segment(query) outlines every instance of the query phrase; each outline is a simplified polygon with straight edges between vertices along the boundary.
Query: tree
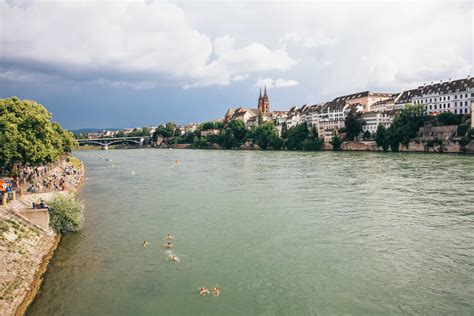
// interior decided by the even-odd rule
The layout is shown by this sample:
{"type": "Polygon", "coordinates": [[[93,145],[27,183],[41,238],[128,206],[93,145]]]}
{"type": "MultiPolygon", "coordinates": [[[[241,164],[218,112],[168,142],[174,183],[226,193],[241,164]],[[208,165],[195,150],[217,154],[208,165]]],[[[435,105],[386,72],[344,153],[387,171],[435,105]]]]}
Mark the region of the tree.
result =
{"type": "Polygon", "coordinates": [[[77,146],[77,142],[71,133],[65,130],[58,124],[51,121],[51,115],[42,105],[30,100],[21,100],[15,96],[14,98],[0,99],[0,164],[9,170],[15,164],[20,163],[34,165],[42,164],[56,161],[65,153],[69,152],[77,146]]]}
{"type": "Polygon", "coordinates": [[[126,136],[123,130],[121,130],[119,131],[115,134],[116,139],[117,138],[122,138],[126,137],[126,136]]]}
{"type": "Polygon", "coordinates": [[[332,139],[330,143],[333,145],[333,150],[335,151],[339,151],[341,150],[341,146],[343,142],[343,140],[336,134],[338,133],[334,133],[332,139]]]}
{"type": "Polygon", "coordinates": [[[260,112],[258,115],[258,125],[261,125],[263,122],[263,114],[260,112]]]}
{"type": "Polygon", "coordinates": [[[387,130],[383,124],[379,124],[378,128],[377,129],[375,140],[376,140],[377,146],[382,147],[384,151],[387,151],[389,148],[389,144],[388,139],[387,130]]]}
{"type": "Polygon", "coordinates": [[[363,127],[366,123],[364,119],[362,117],[362,113],[357,111],[356,107],[352,107],[349,112],[345,119],[346,137],[347,139],[351,140],[355,140],[359,135],[362,131],[363,127]]]}
{"type": "Polygon", "coordinates": [[[233,120],[225,125],[224,129],[220,132],[221,138],[219,139],[221,142],[221,146],[227,149],[236,148],[240,147],[245,140],[247,132],[243,121],[239,120],[233,120]]]}
{"type": "Polygon", "coordinates": [[[307,124],[308,123],[304,122],[302,123],[292,127],[288,130],[287,145],[287,149],[292,150],[300,150],[304,149],[304,142],[308,137],[308,129],[307,124]]]}
{"type": "Polygon", "coordinates": [[[463,115],[456,114],[449,112],[443,112],[437,116],[438,123],[440,126],[457,125],[461,124],[462,122],[463,115]]]}
{"type": "Polygon", "coordinates": [[[398,114],[394,119],[391,125],[387,131],[389,144],[392,151],[398,151],[399,145],[400,143],[407,147],[410,141],[417,136],[419,129],[428,119],[426,115],[425,109],[423,105],[406,105],[398,114]]]}
{"type": "Polygon", "coordinates": [[[364,140],[370,140],[371,138],[371,134],[368,130],[364,132],[363,137],[364,140]]]}
{"type": "Polygon", "coordinates": [[[261,149],[266,149],[270,147],[275,148],[279,147],[281,141],[278,136],[278,132],[274,126],[273,122],[264,122],[255,129],[254,136],[255,142],[261,149]]]}

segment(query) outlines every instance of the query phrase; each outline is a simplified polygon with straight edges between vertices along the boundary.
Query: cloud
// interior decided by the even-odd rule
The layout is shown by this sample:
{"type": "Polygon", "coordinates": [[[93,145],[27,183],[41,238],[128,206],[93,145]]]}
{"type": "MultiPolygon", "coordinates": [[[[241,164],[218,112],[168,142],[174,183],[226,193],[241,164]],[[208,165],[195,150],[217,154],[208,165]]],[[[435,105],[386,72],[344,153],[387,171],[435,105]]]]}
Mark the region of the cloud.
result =
{"type": "Polygon", "coordinates": [[[283,88],[297,86],[299,83],[295,80],[288,80],[281,78],[275,80],[271,78],[258,78],[257,83],[256,81],[255,87],[257,87],[262,88],[266,86],[268,88],[283,88]]]}
{"type": "Polygon", "coordinates": [[[3,28],[0,34],[0,66],[10,72],[28,72],[63,78],[74,81],[91,81],[114,82],[144,88],[162,84],[181,84],[185,88],[191,88],[218,85],[228,85],[232,82],[242,80],[254,73],[288,70],[295,63],[283,48],[271,49],[257,42],[237,46],[234,38],[228,35],[221,36],[214,39],[194,28],[181,8],[176,4],[165,2],[120,1],[107,3],[84,2],[42,2],[33,4],[29,1],[10,1],[10,3],[0,2],[0,16],[3,28]]]}

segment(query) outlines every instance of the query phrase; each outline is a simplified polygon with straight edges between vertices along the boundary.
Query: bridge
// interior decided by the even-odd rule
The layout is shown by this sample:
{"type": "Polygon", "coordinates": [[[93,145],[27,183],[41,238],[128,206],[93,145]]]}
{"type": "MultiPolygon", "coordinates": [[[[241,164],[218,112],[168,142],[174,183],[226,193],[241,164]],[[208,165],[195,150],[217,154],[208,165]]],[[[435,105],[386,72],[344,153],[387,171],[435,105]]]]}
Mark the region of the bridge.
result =
{"type": "Polygon", "coordinates": [[[104,150],[108,150],[108,146],[113,144],[120,143],[129,143],[136,144],[140,146],[142,146],[145,140],[147,140],[151,138],[150,136],[145,136],[147,137],[141,136],[143,137],[126,137],[108,138],[86,139],[79,139],[77,140],[79,144],[80,145],[84,145],[88,144],[95,145],[99,145],[104,150]]]}

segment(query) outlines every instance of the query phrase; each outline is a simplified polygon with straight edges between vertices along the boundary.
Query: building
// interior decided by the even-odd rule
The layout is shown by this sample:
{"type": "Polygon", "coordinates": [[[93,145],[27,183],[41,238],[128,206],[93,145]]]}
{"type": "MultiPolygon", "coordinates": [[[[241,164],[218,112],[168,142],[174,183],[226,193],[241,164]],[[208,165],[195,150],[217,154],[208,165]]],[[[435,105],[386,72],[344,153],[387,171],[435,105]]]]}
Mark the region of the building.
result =
{"type": "Polygon", "coordinates": [[[441,81],[438,83],[426,85],[426,84],[417,88],[418,92],[413,96],[412,101],[413,104],[420,104],[424,106],[428,115],[436,115],[445,112],[450,112],[456,114],[471,114],[471,103],[474,98],[474,78],[469,77],[452,81],[451,79],[445,82],[441,81]]]}
{"type": "Polygon", "coordinates": [[[261,90],[260,88],[260,93],[258,101],[258,109],[259,113],[266,115],[270,112],[270,105],[269,100],[266,89],[266,85],[264,89],[264,94],[262,97],[261,90]]]}
{"type": "Polygon", "coordinates": [[[367,131],[372,134],[376,133],[378,127],[381,123],[385,128],[389,128],[393,121],[396,112],[393,110],[389,111],[379,111],[363,112],[362,116],[366,123],[362,128],[364,133],[367,131]]]}
{"type": "Polygon", "coordinates": [[[417,89],[412,89],[410,90],[406,90],[399,94],[396,98],[394,102],[394,110],[399,110],[403,108],[408,104],[412,103],[413,98],[414,98],[419,95],[419,90],[417,89]]]}
{"type": "Polygon", "coordinates": [[[355,104],[359,104],[363,106],[363,111],[365,112],[371,110],[371,107],[374,103],[394,98],[394,93],[379,93],[368,91],[364,91],[356,93],[335,98],[332,102],[338,102],[345,101],[349,105],[355,104]]]}

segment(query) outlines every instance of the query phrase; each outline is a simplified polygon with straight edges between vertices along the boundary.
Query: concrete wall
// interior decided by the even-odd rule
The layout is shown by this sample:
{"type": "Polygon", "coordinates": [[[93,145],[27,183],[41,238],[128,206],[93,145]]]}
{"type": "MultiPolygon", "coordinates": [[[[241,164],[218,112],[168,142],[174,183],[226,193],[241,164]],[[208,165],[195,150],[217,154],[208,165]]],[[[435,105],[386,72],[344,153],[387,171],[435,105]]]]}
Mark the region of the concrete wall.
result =
{"type": "Polygon", "coordinates": [[[18,213],[25,217],[31,222],[45,229],[45,230],[49,230],[49,213],[47,209],[22,209],[18,211],[18,213]]]}

